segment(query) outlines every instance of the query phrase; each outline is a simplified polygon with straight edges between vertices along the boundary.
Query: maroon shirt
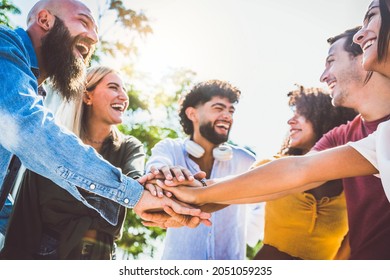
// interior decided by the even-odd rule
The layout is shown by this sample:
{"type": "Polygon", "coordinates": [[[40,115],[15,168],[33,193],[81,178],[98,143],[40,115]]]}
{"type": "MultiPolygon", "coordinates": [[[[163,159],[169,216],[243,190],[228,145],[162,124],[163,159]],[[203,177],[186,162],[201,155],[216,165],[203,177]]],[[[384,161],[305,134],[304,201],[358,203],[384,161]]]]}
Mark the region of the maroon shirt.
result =
{"type": "MultiPolygon", "coordinates": [[[[345,193],[348,214],[349,234],[351,253],[350,259],[372,259],[376,260],[381,259],[390,259],[390,203],[386,196],[380,179],[372,175],[342,179],[345,193]]],[[[380,123],[389,119],[390,115],[376,121],[370,122],[363,121],[359,114],[355,119],[348,123],[335,128],[323,136],[312,149],[316,151],[319,151],[345,144],[351,141],[356,141],[365,137],[375,131],[380,123]]]]}

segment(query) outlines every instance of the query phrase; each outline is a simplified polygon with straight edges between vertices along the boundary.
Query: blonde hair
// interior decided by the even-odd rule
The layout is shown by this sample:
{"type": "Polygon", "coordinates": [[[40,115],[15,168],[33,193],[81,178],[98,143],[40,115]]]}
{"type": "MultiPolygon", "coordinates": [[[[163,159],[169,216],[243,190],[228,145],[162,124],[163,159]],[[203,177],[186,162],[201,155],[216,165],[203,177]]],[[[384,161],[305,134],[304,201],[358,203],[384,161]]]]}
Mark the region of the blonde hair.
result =
{"type": "Polygon", "coordinates": [[[70,101],[64,101],[60,104],[55,117],[57,124],[64,126],[75,134],[80,138],[83,139],[84,134],[86,105],[83,100],[84,95],[94,90],[104,77],[112,73],[119,73],[118,71],[112,68],[105,66],[96,66],[88,69],[87,74],[85,87],[85,91],[76,98],[70,101]]]}

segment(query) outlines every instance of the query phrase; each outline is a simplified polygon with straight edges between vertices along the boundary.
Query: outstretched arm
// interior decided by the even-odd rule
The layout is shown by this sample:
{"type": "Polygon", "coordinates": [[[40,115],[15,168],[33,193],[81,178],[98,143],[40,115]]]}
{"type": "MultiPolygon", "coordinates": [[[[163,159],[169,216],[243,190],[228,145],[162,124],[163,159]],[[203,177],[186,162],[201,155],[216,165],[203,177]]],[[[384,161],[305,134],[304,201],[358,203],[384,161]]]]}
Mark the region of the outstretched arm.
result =
{"type": "Polygon", "coordinates": [[[302,191],[316,187],[321,182],[348,177],[361,176],[374,174],[378,172],[376,168],[359,153],[350,146],[345,145],[317,153],[301,156],[289,157],[278,159],[237,176],[229,178],[205,188],[189,188],[181,186],[171,187],[161,184],[161,187],[173,193],[179,200],[194,204],[201,205],[207,203],[222,202],[220,203],[233,202],[240,198],[240,203],[253,202],[253,197],[260,197],[259,201],[272,199],[296,192],[302,191]]]}

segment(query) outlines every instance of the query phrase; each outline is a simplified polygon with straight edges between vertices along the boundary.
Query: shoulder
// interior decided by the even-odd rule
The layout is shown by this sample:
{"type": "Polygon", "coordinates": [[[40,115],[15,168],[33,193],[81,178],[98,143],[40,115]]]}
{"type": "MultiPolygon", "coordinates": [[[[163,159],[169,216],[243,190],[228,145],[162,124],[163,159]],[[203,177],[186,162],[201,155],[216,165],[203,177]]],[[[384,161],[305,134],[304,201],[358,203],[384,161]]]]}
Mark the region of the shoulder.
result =
{"type": "Polygon", "coordinates": [[[345,124],[343,124],[334,128],[324,135],[335,135],[335,136],[339,135],[343,133],[348,133],[352,130],[355,130],[357,126],[360,126],[362,122],[362,119],[360,114],[353,119],[354,120],[349,121],[345,124]]]}
{"type": "Polygon", "coordinates": [[[26,31],[20,28],[13,30],[9,28],[4,26],[0,26],[0,43],[1,47],[0,52],[2,52],[2,56],[9,60],[14,62],[20,60],[24,63],[29,64],[29,68],[31,66],[37,67],[37,62],[31,41],[26,31]]]}
{"type": "Polygon", "coordinates": [[[234,157],[240,157],[241,159],[245,159],[253,161],[255,161],[256,157],[254,153],[251,151],[243,147],[235,145],[227,144],[232,148],[234,155],[234,157]]]}
{"type": "Polygon", "coordinates": [[[4,43],[8,43],[14,45],[22,46],[24,45],[22,37],[20,36],[22,32],[27,34],[24,30],[21,29],[13,30],[5,26],[1,26],[0,24],[0,41],[1,39],[4,43]]]}
{"type": "Polygon", "coordinates": [[[0,33],[1,37],[14,37],[16,39],[18,38],[17,33],[15,31],[8,27],[3,25],[0,25],[0,33]]]}
{"type": "Polygon", "coordinates": [[[126,135],[119,131],[119,129],[115,128],[112,132],[110,139],[111,139],[114,150],[120,150],[124,148],[127,150],[139,149],[143,149],[143,143],[137,138],[131,135],[126,135]]]}
{"type": "Polygon", "coordinates": [[[139,139],[134,136],[130,135],[123,135],[123,142],[136,145],[142,145],[142,143],[139,139]]]}
{"type": "Polygon", "coordinates": [[[120,135],[119,138],[118,138],[122,145],[127,145],[125,146],[135,148],[138,147],[143,147],[143,143],[137,138],[131,135],[125,135],[121,133],[118,135],[120,135]]]}
{"type": "Polygon", "coordinates": [[[180,138],[173,139],[171,138],[165,138],[158,142],[154,147],[155,148],[179,148],[183,147],[184,143],[185,140],[180,138]]]}
{"type": "Polygon", "coordinates": [[[358,131],[361,124],[361,118],[358,114],[353,120],[332,129],[322,136],[317,142],[311,150],[318,151],[324,150],[326,149],[345,144],[346,143],[354,138],[358,131]]]}

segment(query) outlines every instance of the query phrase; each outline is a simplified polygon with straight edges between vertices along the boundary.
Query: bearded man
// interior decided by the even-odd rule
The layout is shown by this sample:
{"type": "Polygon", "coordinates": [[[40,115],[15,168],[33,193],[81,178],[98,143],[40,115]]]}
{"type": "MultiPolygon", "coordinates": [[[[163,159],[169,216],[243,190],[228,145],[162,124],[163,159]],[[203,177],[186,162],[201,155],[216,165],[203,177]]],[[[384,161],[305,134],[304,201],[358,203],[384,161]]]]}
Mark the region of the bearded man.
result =
{"type": "Polygon", "coordinates": [[[125,176],[119,170],[97,155],[93,148],[83,145],[75,135],[65,132],[55,124],[52,113],[43,106],[42,99],[38,94],[38,88],[48,77],[52,82],[55,90],[68,100],[84,92],[84,75],[88,61],[98,41],[97,26],[90,9],[78,0],[41,0],[36,3],[28,14],[26,31],[22,29],[13,30],[0,25],[0,132],[0,199],[0,217],[4,218],[0,226],[0,232],[5,232],[10,203],[3,205],[18,169],[18,157],[26,168],[48,178],[66,190],[88,207],[95,210],[112,225],[117,224],[117,214],[105,209],[100,209],[98,205],[90,205],[80,194],[78,187],[112,200],[128,208],[134,208],[135,212],[142,217],[146,214],[149,220],[158,219],[159,224],[163,224],[171,218],[161,210],[164,206],[170,206],[178,214],[195,215],[194,220],[190,216],[174,215],[174,220],[186,225],[196,226],[200,223],[199,215],[208,220],[209,215],[191,207],[183,206],[168,198],[160,199],[145,191],[141,183],[146,180],[145,176],[137,180],[125,176]],[[159,209],[162,211],[152,214],[146,213],[148,209],[159,209]]]}
{"type": "MultiPolygon", "coordinates": [[[[255,160],[254,155],[246,150],[227,143],[233,122],[233,115],[241,94],[240,90],[226,82],[217,80],[211,80],[197,84],[185,95],[181,101],[179,112],[180,121],[184,132],[190,137],[183,139],[165,139],[156,144],[152,150],[152,154],[146,166],[146,170],[163,169],[167,167],[179,166],[197,176],[203,171],[208,179],[220,178],[241,173],[247,171],[255,160]]],[[[174,229],[168,228],[164,246],[163,259],[177,260],[238,259],[246,259],[246,243],[247,239],[246,232],[247,225],[246,216],[246,205],[234,205],[215,212],[211,218],[212,226],[208,227],[201,225],[195,229],[182,228],[174,229]]],[[[254,205],[252,212],[260,222],[263,212],[258,210],[259,205],[254,205]]],[[[157,188],[153,191],[158,196],[162,196],[161,190],[157,188]]],[[[260,238],[262,229],[259,229],[255,234],[260,238]]]]}

